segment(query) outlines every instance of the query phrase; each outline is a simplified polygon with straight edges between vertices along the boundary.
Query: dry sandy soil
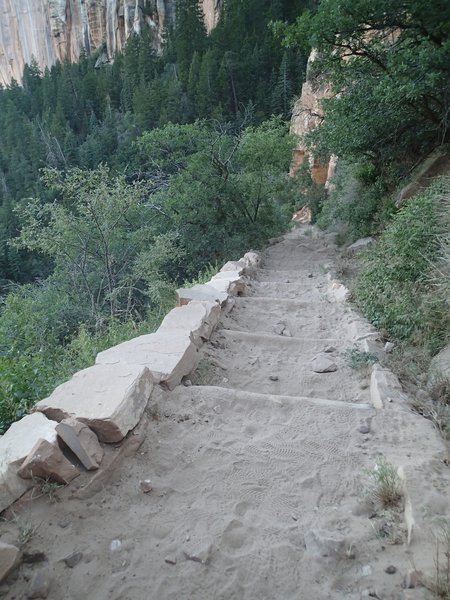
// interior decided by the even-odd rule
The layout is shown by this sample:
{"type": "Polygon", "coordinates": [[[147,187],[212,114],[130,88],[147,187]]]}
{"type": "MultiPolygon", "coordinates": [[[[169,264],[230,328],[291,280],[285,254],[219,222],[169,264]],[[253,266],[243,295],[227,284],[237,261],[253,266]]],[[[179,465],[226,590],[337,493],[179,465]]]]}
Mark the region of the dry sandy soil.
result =
{"type": "Polygon", "coordinates": [[[433,577],[435,540],[432,535],[432,516],[446,512],[449,487],[444,445],[432,425],[400,402],[380,411],[370,406],[369,371],[349,368],[344,354],[371,328],[344,303],[331,302],[326,272],[331,269],[337,253],[329,238],[307,227],[293,231],[265,252],[263,266],[250,282],[248,296],[237,299],[202,352],[202,360],[191,378],[193,385],[154,393],[137,435],[131,435],[123,448],[108,451],[109,478],[101,476],[89,488],[90,475],[85,474],[72,485],[57,492],[60,501],[51,504],[46,496],[26,498],[9,512],[0,527],[5,541],[16,541],[19,533],[28,538],[24,549],[28,554],[45,553],[45,561],[22,564],[0,591],[7,600],[26,598],[33,573],[46,568],[51,584],[48,598],[55,600],[306,600],[378,598],[395,600],[431,598],[425,588],[403,589],[404,577],[413,567],[433,577]],[[368,475],[380,455],[407,473],[416,524],[409,546],[402,507],[387,512],[372,504],[366,493],[368,475]],[[338,370],[330,373],[313,373],[310,360],[325,349],[338,370]],[[62,559],[77,552],[79,562],[70,568],[62,559]],[[152,481],[150,493],[141,492],[140,480],[152,481]],[[422,517],[425,508],[431,517],[422,517]]]}

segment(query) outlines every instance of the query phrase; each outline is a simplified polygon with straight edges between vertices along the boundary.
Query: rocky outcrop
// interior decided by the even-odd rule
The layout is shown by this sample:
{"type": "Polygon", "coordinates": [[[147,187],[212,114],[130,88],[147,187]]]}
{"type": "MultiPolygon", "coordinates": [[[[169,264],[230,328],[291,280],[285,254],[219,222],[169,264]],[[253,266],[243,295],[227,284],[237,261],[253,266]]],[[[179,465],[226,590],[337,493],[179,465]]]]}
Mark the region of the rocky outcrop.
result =
{"type": "MultiPolygon", "coordinates": [[[[308,152],[304,139],[305,134],[318,126],[321,122],[323,118],[323,110],[321,104],[323,99],[331,96],[331,87],[327,80],[321,75],[315,74],[313,64],[318,56],[314,49],[309,58],[308,63],[306,80],[302,87],[301,95],[295,104],[293,111],[291,123],[291,132],[299,137],[299,142],[294,151],[291,166],[291,175],[295,174],[306,157],[309,161],[311,176],[314,182],[320,184],[326,184],[329,173],[329,161],[322,161],[308,152]]],[[[336,162],[333,161],[333,168],[336,162]]]]}
{"type": "MultiPolygon", "coordinates": [[[[25,64],[30,64],[34,58],[41,69],[63,60],[76,61],[82,51],[90,53],[104,47],[103,61],[111,60],[117,52],[123,50],[126,41],[132,33],[139,33],[145,22],[154,33],[153,42],[156,50],[161,48],[163,28],[174,19],[174,0],[0,0],[0,84],[8,84],[13,78],[20,82],[25,64]]],[[[221,10],[222,0],[202,0],[206,26],[209,32],[216,24],[221,10]]]]}

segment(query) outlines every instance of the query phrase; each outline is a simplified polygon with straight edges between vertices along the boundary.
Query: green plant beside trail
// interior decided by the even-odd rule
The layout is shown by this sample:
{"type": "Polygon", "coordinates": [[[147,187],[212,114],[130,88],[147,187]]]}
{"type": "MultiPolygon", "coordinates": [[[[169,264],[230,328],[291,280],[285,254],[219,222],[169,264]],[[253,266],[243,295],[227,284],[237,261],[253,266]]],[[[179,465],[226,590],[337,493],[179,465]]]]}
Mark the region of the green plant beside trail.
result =
{"type": "Polygon", "coordinates": [[[407,204],[393,216],[392,220],[381,235],[379,241],[365,253],[362,272],[358,276],[353,296],[357,305],[377,328],[386,330],[399,339],[421,347],[432,356],[447,342],[450,329],[450,297],[436,278],[436,271],[441,259],[441,240],[450,230],[450,187],[447,180],[436,181],[428,190],[409,200],[407,204]]]}

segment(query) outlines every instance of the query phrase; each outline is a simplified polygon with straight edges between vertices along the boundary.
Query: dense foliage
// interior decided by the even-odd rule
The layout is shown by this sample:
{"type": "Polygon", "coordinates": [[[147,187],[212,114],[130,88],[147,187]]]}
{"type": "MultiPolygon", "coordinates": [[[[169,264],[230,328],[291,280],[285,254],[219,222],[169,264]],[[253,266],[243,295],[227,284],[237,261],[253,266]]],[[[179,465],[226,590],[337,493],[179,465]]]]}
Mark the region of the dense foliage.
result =
{"type": "Polygon", "coordinates": [[[77,64],[57,64],[42,74],[36,64],[26,65],[21,87],[15,82],[0,92],[0,284],[9,281],[28,281],[48,273],[52,266],[32,253],[20,252],[6,243],[21,227],[12,209],[19,200],[33,196],[43,196],[46,192],[38,176],[41,168],[66,169],[72,167],[93,169],[103,162],[132,176],[138,169],[132,143],[142,132],[173,123],[192,123],[198,118],[214,119],[221,122],[240,122],[250,115],[247,124],[257,124],[274,114],[289,116],[293,96],[300,91],[307,54],[302,50],[283,49],[275,40],[267,24],[272,19],[293,19],[310,3],[291,0],[226,0],[222,17],[211,35],[207,36],[197,2],[193,0],[177,0],[177,19],[172,30],[166,32],[166,42],[161,56],[156,54],[152,30],[146,27],[140,36],[130,38],[123,54],[116,56],[113,64],[103,64],[103,49],[93,56],[82,56],[77,64]]]}
{"type": "Polygon", "coordinates": [[[421,345],[432,354],[442,347],[450,329],[450,299],[447,286],[440,286],[441,281],[432,265],[437,267],[441,258],[441,239],[450,233],[449,182],[438,180],[427,190],[410,200],[407,205],[398,212],[383,232],[377,244],[367,252],[364,260],[365,264],[354,291],[355,300],[372,322],[380,329],[385,329],[401,340],[407,340],[416,345],[421,345]]]}

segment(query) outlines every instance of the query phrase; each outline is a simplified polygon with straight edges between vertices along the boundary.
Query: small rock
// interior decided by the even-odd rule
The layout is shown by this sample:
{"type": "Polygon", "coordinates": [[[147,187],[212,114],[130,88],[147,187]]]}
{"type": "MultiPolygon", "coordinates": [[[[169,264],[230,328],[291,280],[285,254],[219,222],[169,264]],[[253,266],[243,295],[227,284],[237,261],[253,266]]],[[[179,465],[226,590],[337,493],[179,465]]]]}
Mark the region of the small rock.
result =
{"type": "Polygon", "coordinates": [[[41,569],[34,574],[29,585],[28,590],[26,595],[28,599],[46,599],[49,593],[51,582],[50,576],[48,570],[44,568],[45,569],[41,569]]]}
{"type": "Polygon", "coordinates": [[[359,428],[359,432],[363,434],[368,434],[370,431],[370,429],[368,425],[361,425],[359,428]]]}
{"type": "Polygon", "coordinates": [[[385,347],[384,345],[384,350],[387,354],[388,353],[392,352],[395,346],[392,342],[386,342],[385,347]]]}
{"type": "Polygon", "coordinates": [[[139,484],[142,492],[147,494],[148,493],[153,490],[152,484],[150,479],[145,479],[147,480],[141,480],[139,484]]]}
{"type": "Polygon", "coordinates": [[[271,375],[270,377],[269,375],[269,379],[272,381],[274,381],[274,382],[279,380],[279,377],[275,375],[271,375]]]}
{"type": "Polygon", "coordinates": [[[66,518],[65,518],[57,522],[59,527],[63,528],[64,530],[70,523],[70,519],[66,518]]]}
{"type": "Polygon", "coordinates": [[[259,359],[256,357],[249,357],[248,361],[250,365],[255,365],[258,361],[259,359]]]}
{"type": "Polygon", "coordinates": [[[0,542],[0,582],[4,580],[9,574],[17,565],[20,559],[20,550],[16,547],[12,545],[2,542],[0,542]]]}
{"type": "Polygon", "coordinates": [[[312,370],[317,373],[326,373],[333,372],[337,371],[337,367],[335,363],[328,358],[329,357],[319,355],[314,358],[311,363],[312,370]]]}
{"type": "Polygon", "coordinates": [[[336,351],[336,348],[334,346],[330,345],[329,345],[325,347],[323,351],[325,353],[332,353],[336,351]]]}
{"type": "Polygon", "coordinates": [[[63,561],[67,566],[68,567],[72,569],[73,568],[82,560],[83,556],[84,555],[80,552],[75,552],[70,555],[64,558],[63,561]]]}
{"type": "Polygon", "coordinates": [[[170,565],[176,565],[177,563],[177,561],[175,557],[167,556],[164,559],[165,562],[170,565]]]}
{"type": "Polygon", "coordinates": [[[22,557],[22,561],[27,564],[33,564],[46,561],[47,559],[45,553],[41,552],[24,552],[22,557]]]}
{"type": "Polygon", "coordinates": [[[419,583],[419,575],[417,571],[412,569],[405,574],[403,582],[403,587],[406,589],[411,589],[416,588],[419,583]]]}
{"type": "Polygon", "coordinates": [[[284,330],[282,335],[286,337],[292,337],[292,335],[289,329],[286,327],[284,330]]]}
{"type": "Polygon", "coordinates": [[[397,572],[397,568],[395,566],[391,565],[390,564],[387,568],[386,566],[385,572],[388,574],[395,574],[397,572]]]}
{"type": "Polygon", "coordinates": [[[228,383],[229,379],[225,377],[223,377],[222,382],[224,383],[228,383]]]}
{"type": "Polygon", "coordinates": [[[111,541],[110,546],[110,551],[112,552],[116,552],[120,550],[122,546],[122,544],[121,540],[117,539],[115,539],[111,541]]]}
{"type": "Polygon", "coordinates": [[[192,381],[188,379],[187,378],[184,382],[184,386],[187,387],[191,387],[192,385],[192,381]]]}
{"type": "Polygon", "coordinates": [[[371,575],[372,571],[372,569],[370,565],[366,565],[362,567],[362,576],[366,577],[367,576],[371,575]]]}
{"type": "Polygon", "coordinates": [[[212,550],[212,545],[210,544],[204,548],[197,552],[184,552],[185,559],[205,565],[209,562],[211,556],[212,550]]]}
{"type": "Polygon", "coordinates": [[[278,322],[273,328],[274,333],[277,335],[283,335],[283,333],[286,327],[286,323],[282,322],[278,322]]]}
{"type": "Polygon", "coordinates": [[[313,278],[313,274],[311,273],[309,273],[308,276],[308,278],[313,278]]]}

